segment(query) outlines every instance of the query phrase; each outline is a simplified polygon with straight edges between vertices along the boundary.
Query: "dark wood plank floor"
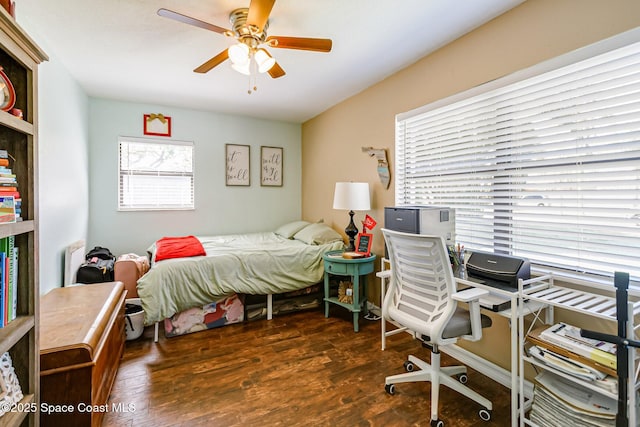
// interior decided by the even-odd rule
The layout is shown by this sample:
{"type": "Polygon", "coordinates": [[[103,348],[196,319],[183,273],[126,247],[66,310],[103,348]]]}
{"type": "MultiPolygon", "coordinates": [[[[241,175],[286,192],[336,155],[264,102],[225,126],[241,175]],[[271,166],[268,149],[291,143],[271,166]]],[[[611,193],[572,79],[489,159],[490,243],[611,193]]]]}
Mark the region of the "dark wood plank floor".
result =
{"type": "MultiPolygon", "coordinates": [[[[153,343],[153,327],[148,327],[140,339],[127,342],[125,352],[109,402],[134,411],[112,411],[106,414],[103,426],[361,426],[429,426],[430,387],[428,383],[399,384],[393,397],[384,392],[384,376],[403,372],[403,363],[409,353],[428,360],[428,352],[407,334],[399,334],[388,338],[388,348],[383,352],[380,347],[380,321],[361,320],[360,332],[354,334],[350,314],[336,306],[327,319],[320,309],[278,316],[271,321],[259,320],[167,339],[162,332],[159,343],[153,343]]],[[[441,389],[440,416],[448,427],[481,426],[510,426],[509,390],[480,374],[470,370],[468,384],[494,402],[492,421],[483,423],[478,416],[479,405],[446,388],[441,389]]],[[[454,360],[443,354],[443,365],[455,364],[454,360]]]]}

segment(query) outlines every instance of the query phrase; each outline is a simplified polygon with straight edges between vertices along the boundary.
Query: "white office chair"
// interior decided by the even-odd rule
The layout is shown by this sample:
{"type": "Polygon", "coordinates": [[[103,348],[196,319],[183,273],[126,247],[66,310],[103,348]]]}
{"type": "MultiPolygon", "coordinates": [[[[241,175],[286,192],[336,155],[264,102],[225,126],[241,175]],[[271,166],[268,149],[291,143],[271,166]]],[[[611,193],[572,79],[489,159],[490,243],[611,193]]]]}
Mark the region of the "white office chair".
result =
{"type": "Polygon", "coordinates": [[[488,421],[491,417],[492,403],[488,400],[464,385],[467,379],[465,366],[440,367],[439,346],[455,343],[459,337],[474,341],[481,339],[483,327],[491,326],[491,318],[481,314],[478,300],[486,291],[474,288],[457,293],[449,257],[442,237],[403,233],[382,229],[388,250],[391,267],[390,285],[382,307],[384,319],[393,321],[415,332],[415,336],[423,340],[423,346],[431,348],[431,365],[411,355],[404,364],[407,373],[387,377],[385,381],[385,390],[390,394],[395,394],[395,384],[405,382],[428,381],[432,382],[431,395],[431,426],[441,427],[445,424],[438,417],[439,385],[444,385],[478,402],[482,407],[479,412],[481,419],[488,421]],[[457,306],[458,301],[469,303],[469,311],[457,306]],[[459,381],[452,378],[455,374],[459,381]]]}

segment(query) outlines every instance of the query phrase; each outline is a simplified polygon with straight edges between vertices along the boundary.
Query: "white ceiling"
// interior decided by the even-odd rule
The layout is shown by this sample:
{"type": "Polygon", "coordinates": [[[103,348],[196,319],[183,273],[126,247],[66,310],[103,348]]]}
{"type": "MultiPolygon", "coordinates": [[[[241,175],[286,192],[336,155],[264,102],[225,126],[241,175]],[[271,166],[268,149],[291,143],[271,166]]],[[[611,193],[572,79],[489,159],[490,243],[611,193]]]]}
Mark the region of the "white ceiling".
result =
{"type": "Polygon", "coordinates": [[[250,0],[18,0],[16,5],[17,21],[37,31],[36,39],[43,39],[48,53],[62,63],[90,96],[243,115],[294,122],[302,122],[376,83],[524,1],[514,0],[277,0],[270,15],[268,35],[329,38],[333,40],[333,50],[329,53],[267,48],[287,74],[279,79],[272,79],[266,74],[257,77],[257,91],[248,94],[249,78],[231,69],[229,60],[203,75],[192,70],[231,45],[232,39],[216,33],[158,16],[157,9],[166,8],[226,28],[231,28],[228,17],[232,9],[249,6],[250,0]]]}

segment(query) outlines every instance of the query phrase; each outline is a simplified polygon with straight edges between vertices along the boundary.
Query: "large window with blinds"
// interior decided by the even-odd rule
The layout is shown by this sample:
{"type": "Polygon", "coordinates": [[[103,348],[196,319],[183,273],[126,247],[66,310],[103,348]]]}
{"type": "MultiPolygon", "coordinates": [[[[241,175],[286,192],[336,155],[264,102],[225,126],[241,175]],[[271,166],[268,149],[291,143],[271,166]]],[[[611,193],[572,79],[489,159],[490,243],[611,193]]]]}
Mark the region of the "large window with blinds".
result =
{"type": "Polygon", "coordinates": [[[185,142],[152,140],[120,137],[119,142],[119,195],[118,210],[153,210],[194,209],[193,143],[185,142]]]}
{"type": "Polygon", "coordinates": [[[471,249],[528,257],[538,268],[568,275],[611,277],[615,271],[629,272],[633,280],[640,280],[640,33],[636,30],[611,39],[404,114],[398,116],[396,122],[396,205],[440,205],[456,208],[456,240],[471,249]]]}

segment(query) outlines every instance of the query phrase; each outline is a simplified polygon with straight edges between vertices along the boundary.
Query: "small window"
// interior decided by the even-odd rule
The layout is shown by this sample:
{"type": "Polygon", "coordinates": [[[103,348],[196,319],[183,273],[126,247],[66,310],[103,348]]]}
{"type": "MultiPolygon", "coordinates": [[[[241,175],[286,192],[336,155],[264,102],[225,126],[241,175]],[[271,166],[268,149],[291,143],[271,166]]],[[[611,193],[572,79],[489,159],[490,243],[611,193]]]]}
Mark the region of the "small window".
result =
{"type": "Polygon", "coordinates": [[[118,210],[153,210],[194,209],[193,142],[188,142],[152,140],[131,138],[119,138],[119,193],[118,210]]]}

